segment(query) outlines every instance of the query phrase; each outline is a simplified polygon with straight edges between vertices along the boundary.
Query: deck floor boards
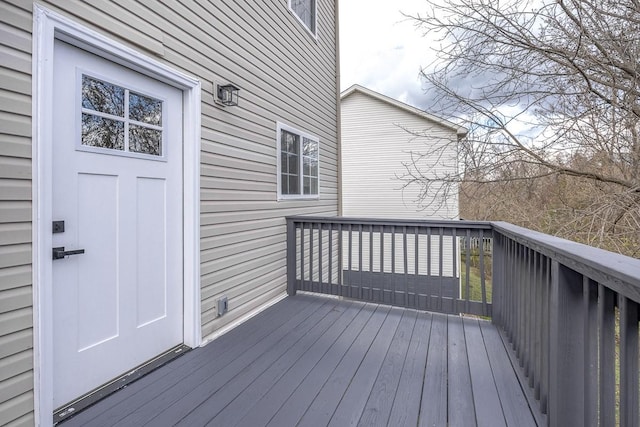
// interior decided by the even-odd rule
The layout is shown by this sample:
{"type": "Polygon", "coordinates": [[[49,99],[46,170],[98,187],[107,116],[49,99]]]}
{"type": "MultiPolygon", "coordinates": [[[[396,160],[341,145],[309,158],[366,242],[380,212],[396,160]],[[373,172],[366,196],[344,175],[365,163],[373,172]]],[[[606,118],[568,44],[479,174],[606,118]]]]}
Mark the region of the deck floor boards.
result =
{"type": "Polygon", "coordinates": [[[285,299],[205,346],[191,351],[106,398],[60,425],[64,426],[225,426],[416,426],[477,425],[536,426],[535,420],[498,332],[490,322],[305,294],[285,299]]]}

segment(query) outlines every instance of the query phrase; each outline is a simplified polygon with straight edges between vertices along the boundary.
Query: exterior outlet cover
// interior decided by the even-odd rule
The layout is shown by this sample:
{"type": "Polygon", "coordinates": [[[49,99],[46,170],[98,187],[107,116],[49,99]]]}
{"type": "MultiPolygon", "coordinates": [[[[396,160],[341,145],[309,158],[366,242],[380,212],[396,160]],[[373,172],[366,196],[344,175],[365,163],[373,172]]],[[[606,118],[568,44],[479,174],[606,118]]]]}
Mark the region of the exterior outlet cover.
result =
{"type": "Polygon", "coordinates": [[[228,298],[225,296],[217,300],[218,314],[218,316],[222,316],[224,314],[228,311],[228,298]]]}

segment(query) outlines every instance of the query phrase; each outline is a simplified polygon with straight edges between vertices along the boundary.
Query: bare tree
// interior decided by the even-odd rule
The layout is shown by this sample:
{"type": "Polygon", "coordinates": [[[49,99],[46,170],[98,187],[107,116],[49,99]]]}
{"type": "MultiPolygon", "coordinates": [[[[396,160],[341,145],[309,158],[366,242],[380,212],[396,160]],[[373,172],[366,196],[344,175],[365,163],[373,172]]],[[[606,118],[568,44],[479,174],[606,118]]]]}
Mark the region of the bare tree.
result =
{"type": "MultiPolygon", "coordinates": [[[[431,103],[429,110],[450,117],[456,117],[470,130],[467,138],[459,147],[460,167],[457,173],[439,176],[424,173],[424,162],[411,162],[406,165],[405,183],[423,186],[422,194],[445,194],[447,186],[460,185],[462,212],[478,218],[504,219],[636,256],[640,251],[640,0],[505,0],[441,0],[431,2],[428,13],[411,17],[420,31],[436,37],[437,61],[421,71],[431,103]],[[473,203],[480,203],[484,210],[473,209],[473,203]]],[[[438,158],[429,146],[419,146],[413,153],[413,159],[438,158]]]]}

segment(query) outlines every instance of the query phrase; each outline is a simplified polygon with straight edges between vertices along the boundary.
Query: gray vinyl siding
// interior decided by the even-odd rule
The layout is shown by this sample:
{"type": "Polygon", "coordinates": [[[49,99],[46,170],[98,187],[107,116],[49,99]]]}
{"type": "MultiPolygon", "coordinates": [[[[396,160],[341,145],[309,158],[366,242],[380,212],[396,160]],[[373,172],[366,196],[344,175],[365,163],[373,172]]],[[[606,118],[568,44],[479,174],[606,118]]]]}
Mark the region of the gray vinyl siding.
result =
{"type": "Polygon", "coordinates": [[[0,75],[0,426],[16,421],[16,426],[33,424],[33,357],[31,245],[31,52],[31,13],[29,8],[22,8],[3,2],[0,6],[0,75]]]}
{"type": "Polygon", "coordinates": [[[455,171],[457,151],[454,143],[457,138],[455,130],[356,90],[341,100],[342,158],[342,196],[343,212],[344,216],[416,219],[456,219],[458,215],[458,200],[456,191],[442,203],[434,203],[422,210],[416,202],[420,188],[414,184],[402,189],[406,182],[398,178],[407,172],[403,164],[411,162],[411,151],[425,151],[425,147],[445,142],[449,144],[436,161],[437,166],[421,172],[428,176],[455,171]],[[422,136],[417,137],[405,130],[405,128],[422,136]]]}
{"type": "MultiPolygon", "coordinates": [[[[285,216],[301,214],[338,215],[338,153],[335,8],[334,0],[320,0],[318,6],[318,39],[312,38],[287,8],[287,0],[249,2],[233,0],[201,1],[105,1],[85,2],[74,0],[62,2],[39,1],[40,4],[202,81],[201,202],[201,282],[202,334],[203,338],[285,291],[285,216]],[[320,137],[320,200],[277,201],[277,178],[276,124],[277,120],[320,137]],[[222,109],[213,102],[213,81],[232,82],[240,87],[240,106],[222,109]],[[229,298],[230,312],[217,318],[216,300],[224,294],[229,298]]],[[[32,0],[0,1],[0,373],[0,423],[33,424],[33,359],[31,243],[31,98],[32,0]]]]}

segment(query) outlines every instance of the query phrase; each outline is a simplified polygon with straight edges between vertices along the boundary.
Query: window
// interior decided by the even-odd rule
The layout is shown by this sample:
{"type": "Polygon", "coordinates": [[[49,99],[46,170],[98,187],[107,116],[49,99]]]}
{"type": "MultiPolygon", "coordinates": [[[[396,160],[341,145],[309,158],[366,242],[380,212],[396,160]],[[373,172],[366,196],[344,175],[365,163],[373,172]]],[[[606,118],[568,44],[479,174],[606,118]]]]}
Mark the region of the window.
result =
{"type": "Polygon", "coordinates": [[[120,86],[83,74],[81,83],[82,103],[81,138],[80,142],[82,149],[91,149],[108,150],[112,153],[133,154],[139,154],[163,157],[162,142],[163,137],[162,116],[163,101],[141,94],[120,86]]]}
{"type": "Polygon", "coordinates": [[[312,35],[315,37],[316,35],[316,0],[289,0],[289,7],[312,35]]]}
{"type": "Polygon", "coordinates": [[[319,194],[319,138],[280,123],[277,124],[278,151],[278,199],[302,198],[318,198],[319,194]]]}

